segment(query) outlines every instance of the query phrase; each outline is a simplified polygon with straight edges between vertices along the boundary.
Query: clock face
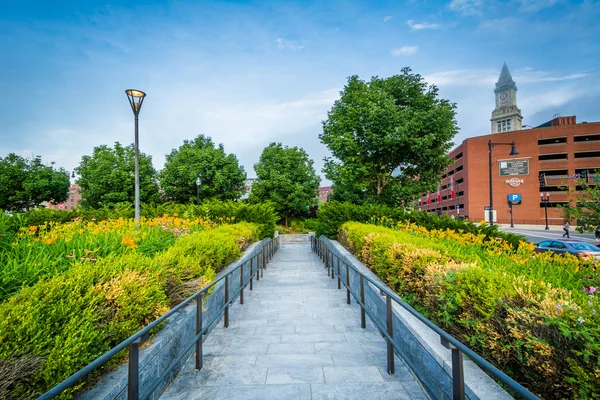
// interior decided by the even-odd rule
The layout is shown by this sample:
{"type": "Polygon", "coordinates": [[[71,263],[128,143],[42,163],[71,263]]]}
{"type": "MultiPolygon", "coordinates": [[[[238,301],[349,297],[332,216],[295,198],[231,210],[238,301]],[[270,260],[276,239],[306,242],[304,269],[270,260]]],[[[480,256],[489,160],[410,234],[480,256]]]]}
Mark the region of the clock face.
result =
{"type": "Polygon", "coordinates": [[[505,100],[508,96],[509,95],[505,92],[501,94],[500,97],[501,100],[505,100]]]}

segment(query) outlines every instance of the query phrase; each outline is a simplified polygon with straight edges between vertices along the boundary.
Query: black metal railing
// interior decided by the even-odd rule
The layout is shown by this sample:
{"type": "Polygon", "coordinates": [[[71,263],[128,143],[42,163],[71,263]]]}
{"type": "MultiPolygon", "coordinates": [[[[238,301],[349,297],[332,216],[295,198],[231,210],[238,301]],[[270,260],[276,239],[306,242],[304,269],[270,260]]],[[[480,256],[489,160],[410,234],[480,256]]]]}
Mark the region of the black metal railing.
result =
{"type": "Polygon", "coordinates": [[[398,348],[393,339],[393,320],[392,301],[398,304],[440,336],[441,344],[452,351],[452,376],[453,396],[454,400],[465,400],[463,361],[463,354],[465,355],[487,373],[502,383],[520,398],[529,400],[540,399],[525,388],[451,335],[433,323],[401,299],[398,295],[385,285],[372,279],[359,271],[346,257],[338,252],[327,237],[321,236],[321,238],[311,235],[311,249],[318,254],[323,261],[328,274],[333,280],[337,274],[339,290],[342,284],[347,288],[346,304],[351,304],[352,295],[361,308],[361,327],[366,329],[366,314],[368,316],[387,342],[387,370],[390,375],[395,374],[394,353],[402,354],[402,349],[398,348]],[[365,280],[380,291],[381,296],[385,296],[386,310],[386,322],[384,327],[379,321],[368,309],[365,305],[365,280]],[[351,292],[349,271],[351,268],[360,278],[359,295],[351,292]],[[340,264],[345,264],[345,282],[342,278],[340,264]]]}
{"type": "Polygon", "coordinates": [[[263,239],[260,243],[259,249],[239,260],[237,266],[233,268],[227,268],[222,272],[218,274],[214,281],[148,325],[57,385],[41,396],[38,400],[52,399],[58,396],[64,391],[74,386],[80,382],[89,374],[106,363],[123,350],[129,348],[127,400],[148,399],[188,354],[195,345],[195,365],[198,370],[202,369],[202,336],[223,316],[224,327],[229,328],[229,307],[237,296],[242,304],[244,300],[243,293],[245,287],[249,285],[249,289],[253,290],[253,279],[260,280],[268,263],[279,248],[279,237],[263,239]],[[139,346],[149,338],[150,331],[165,321],[171,316],[195,300],[196,302],[196,314],[195,335],[192,341],[186,345],[164,371],[143,394],[139,394],[139,346]],[[202,316],[202,305],[203,297],[212,288],[224,280],[224,301],[222,306],[208,323],[204,324],[202,316]],[[229,297],[229,281],[239,272],[240,280],[240,289],[229,297]],[[249,279],[244,280],[244,267],[249,267],[249,279]]]}

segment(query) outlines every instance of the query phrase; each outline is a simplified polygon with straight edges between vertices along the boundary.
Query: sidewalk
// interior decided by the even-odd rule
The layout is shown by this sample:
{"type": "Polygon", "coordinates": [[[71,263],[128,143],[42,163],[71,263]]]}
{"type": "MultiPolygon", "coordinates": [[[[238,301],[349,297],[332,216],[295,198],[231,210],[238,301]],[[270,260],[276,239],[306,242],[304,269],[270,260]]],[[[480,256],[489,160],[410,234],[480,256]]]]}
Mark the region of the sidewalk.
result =
{"type": "Polygon", "coordinates": [[[386,342],[369,321],[365,330],[360,328],[360,309],[357,304],[345,305],[346,291],[337,289],[337,280],[329,279],[320,259],[310,250],[310,242],[283,244],[252,292],[245,290],[245,305],[236,304],[230,310],[230,328],[224,329],[220,323],[204,342],[204,369],[195,372],[193,356],[186,364],[183,370],[161,398],[165,400],[186,399],[308,399],[429,399],[423,389],[401,360],[396,358],[396,376],[389,376],[386,371],[386,342]]]}

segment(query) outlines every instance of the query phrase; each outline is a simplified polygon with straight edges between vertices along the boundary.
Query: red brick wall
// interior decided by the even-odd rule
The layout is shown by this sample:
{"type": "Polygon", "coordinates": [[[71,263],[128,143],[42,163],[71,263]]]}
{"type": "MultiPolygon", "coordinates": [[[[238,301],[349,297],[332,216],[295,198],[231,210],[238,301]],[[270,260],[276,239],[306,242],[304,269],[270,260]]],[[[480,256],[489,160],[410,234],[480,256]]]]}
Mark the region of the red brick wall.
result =
{"type": "MultiPolygon", "coordinates": [[[[574,142],[574,137],[579,135],[600,134],[600,123],[559,125],[476,137],[467,139],[448,155],[452,158],[462,151],[462,171],[453,173],[455,182],[462,177],[465,183],[455,186],[456,193],[464,190],[465,196],[459,197],[453,202],[448,200],[422,207],[427,210],[435,210],[445,207],[441,212],[456,216],[456,210],[451,210],[450,206],[461,202],[465,208],[460,210],[460,215],[468,215],[470,220],[479,221],[484,219],[484,209],[489,203],[488,141],[507,143],[515,141],[519,154],[515,158],[529,158],[529,175],[516,177],[524,181],[520,186],[513,188],[507,184],[506,180],[512,178],[499,176],[499,160],[513,159],[509,154],[512,147],[502,145],[493,148],[493,201],[499,223],[509,223],[510,217],[507,196],[511,194],[522,194],[522,204],[513,206],[513,221],[518,224],[545,224],[544,208],[540,206],[540,189],[538,176],[540,170],[567,170],[569,175],[575,174],[575,169],[600,168],[600,157],[574,159],[574,153],[581,151],[600,151],[600,141],[574,142]],[[567,153],[568,159],[539,161],[538,154],[567,153]],[[566,136],[567,143],[538,145],[538,139],[566,136]]],[[[549,223],[563,225],[563,221],[560,209],[549,207],[548,211],[549,223]]],[[[566,192],[550,191],[551,202],[566,202],[570,199],[566,192]]],[[[446,173],[453,170],[460,164],[460,160],[451,165],[446,173]]],[[[575,188],[575,182],[570,179],[563,183],[575,188]]],[[[442,185],[447,185],[450,179],[446,176],[442,181],[442,185]]],[[[561,181],[549,181],[548,185],[553,184],[563,184],[561,181]]],[[[443,196],[450,190],[441,191],[443,196]]],[[[438,195],[433,192],[432,199],[438,195]]]]}

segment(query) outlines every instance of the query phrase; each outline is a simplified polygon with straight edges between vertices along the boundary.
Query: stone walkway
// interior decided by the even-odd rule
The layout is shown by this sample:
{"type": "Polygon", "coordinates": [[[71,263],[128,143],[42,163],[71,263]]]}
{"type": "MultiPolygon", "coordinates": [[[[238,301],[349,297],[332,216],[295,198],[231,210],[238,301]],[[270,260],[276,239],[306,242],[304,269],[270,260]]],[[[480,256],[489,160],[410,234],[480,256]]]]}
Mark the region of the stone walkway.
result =
{"type": "Polygon", "coordinates": [[[328,277],[321,261],[311,250],[309,242],[282,244],[260,281],[256,283],[252,292],[245,290],[245,305],[234,305],[230,311],[230,328],[224,329],[221,324],[204,341],[204,368],[199,372],[194,370],[194,359],[190,358],[179,375],[162,396],[162,400],[205,399],[276,399],[281,400],[316,399],[428,399],[420,385],[400,360],[396,357],[396,374],[391,378],[386,371],[386,343],[369,320],[366,329],[360,329],[360,307],[353,301],[351,306],[346,304],[346,290],[337,290],[337,281],[328,277]]]}

